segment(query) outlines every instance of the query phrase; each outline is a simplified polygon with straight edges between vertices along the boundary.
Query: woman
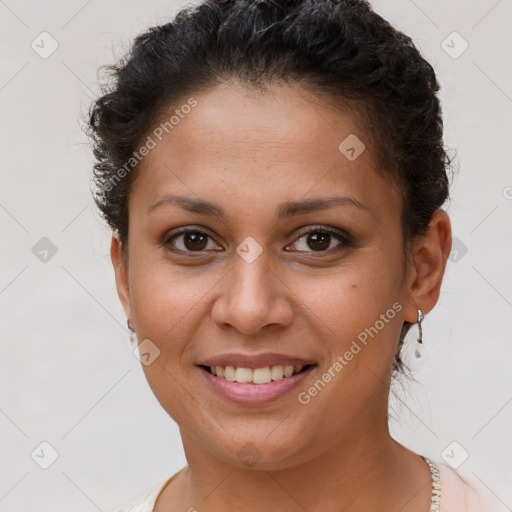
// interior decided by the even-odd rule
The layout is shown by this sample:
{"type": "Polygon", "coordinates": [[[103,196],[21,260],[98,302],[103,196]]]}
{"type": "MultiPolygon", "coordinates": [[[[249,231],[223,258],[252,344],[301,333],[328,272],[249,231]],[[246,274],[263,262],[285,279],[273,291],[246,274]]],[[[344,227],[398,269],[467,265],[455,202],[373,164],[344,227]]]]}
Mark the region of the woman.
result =
{"type": "Polygon", "coordinates": [[[282,511],[483,511],[487,507],[475,486],[448,466],[411,451],[393,439],[388,431],[388,397],[392,379],[406,373],[401,354],[404,337],[436,305],[451,244],[450,219],[442,207],[447,199],[449,160],[443,146],[443,127],[435,73],[410,40],[360,0],[282,1],[211,0],[182,10],[173,22],[152,28],[138,36],[128,57],[112,68],[114,81],[91,108],[90,129],[95,155],[95,201],[113,232],[111,250],[118,294],[137,343],[146,378],[161,406],[178,423],[188,465],[121,510],[125,511],[282,511]]]}

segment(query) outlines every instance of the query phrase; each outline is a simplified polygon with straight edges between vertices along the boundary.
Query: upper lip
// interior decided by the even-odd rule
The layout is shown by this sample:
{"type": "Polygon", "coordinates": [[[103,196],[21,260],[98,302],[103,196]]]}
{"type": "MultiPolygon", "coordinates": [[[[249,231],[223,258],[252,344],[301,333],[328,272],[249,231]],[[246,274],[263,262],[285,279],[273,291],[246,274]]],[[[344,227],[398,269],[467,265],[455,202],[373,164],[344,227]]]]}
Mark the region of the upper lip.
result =
{"type": "Polygon", "coordinates": [[[287,365],[301,365],[305,366],[309,364],[317,364],[310,360],[301,358],[287,354],[269,353],[251,354],[231,353],[216,356],[209,358],[199,363],[199,365],[210,366],[231,366],[241,368],[247,368],[254,369],[268,366],[287,365]]]}

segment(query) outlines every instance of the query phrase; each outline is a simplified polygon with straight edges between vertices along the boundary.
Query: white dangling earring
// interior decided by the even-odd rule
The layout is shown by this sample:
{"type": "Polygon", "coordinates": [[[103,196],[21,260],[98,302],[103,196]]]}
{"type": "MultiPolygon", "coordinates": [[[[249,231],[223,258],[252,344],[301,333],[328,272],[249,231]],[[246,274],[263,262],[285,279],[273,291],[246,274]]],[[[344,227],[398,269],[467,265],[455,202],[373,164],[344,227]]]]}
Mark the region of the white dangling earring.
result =
{"type": "MultiPolygon", "coordinates": [[[[421,344],[423,343],[422,336],[422,328],[421,324],[423,320],[424,316],[422,311],[420,308],[418,311],[418,317],[417,322],[419,334],[417,341],[420,345],[421,344]]],[[[416,346],[415,353],[415,357],[419,359],[422,355],[420,351],[418,346],[416,346]]]]}
{"type": "Polygon", "coordinates": [[[137,336],[135,332],[130,325],[130,323],[128,319],[127,322],[127,326],[130,332],[130,340],[131,344],[138,344],[137,336]]]}

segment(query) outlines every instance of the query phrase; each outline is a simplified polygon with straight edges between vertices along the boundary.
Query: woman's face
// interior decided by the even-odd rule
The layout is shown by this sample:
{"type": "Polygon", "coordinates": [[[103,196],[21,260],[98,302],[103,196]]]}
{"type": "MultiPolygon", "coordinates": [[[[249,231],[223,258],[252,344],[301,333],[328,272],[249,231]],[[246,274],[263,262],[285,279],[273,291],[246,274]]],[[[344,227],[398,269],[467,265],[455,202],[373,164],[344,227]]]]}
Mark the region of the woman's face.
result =
{"type": "MultiPolygon", "coordinates": [[[[145,158],[129,197],[129,263],[127,273],[118,257],[119,243],[113,238],[112,249],[119,295],[146,354],[143,369],[157,400],[179,425],[187,453],[243,467],[252,455],[264,469],[277,469],[305,461],[343,443],[385,433],[389,378],[403,320],[416,322],[416,312],[409,295],[414,273],[404,266],[400,200],[397,191],[377,173],[371,145],[355,116],[342,106],[336,111],[300,87],[282,84],[260,94],[232,82],[193,96],[195,107],[179,109],[179,123],[150,135],[156,144],[145,158]],[[222,395],[210,382],[224,378],[205,374],[200,365],[214,357],[235,354],[254,356],[269,352],[298,358],[315,364],[292,389],[282,395],[251,403],[222,395]],[[188,202],[207,201],[216,207],[195,212],[164,198],[178,195],[188,202]],[[330,198],[344,198],[320,208],[299,206],[315,200],[324,201],[330,198]],[[182,227],[192,233],[177,234],[182,227]]],[[[264,386],[282,386],[282,380],[264,386]]],[[[261,384],[237,384],[254,388],[261,384]]]]}

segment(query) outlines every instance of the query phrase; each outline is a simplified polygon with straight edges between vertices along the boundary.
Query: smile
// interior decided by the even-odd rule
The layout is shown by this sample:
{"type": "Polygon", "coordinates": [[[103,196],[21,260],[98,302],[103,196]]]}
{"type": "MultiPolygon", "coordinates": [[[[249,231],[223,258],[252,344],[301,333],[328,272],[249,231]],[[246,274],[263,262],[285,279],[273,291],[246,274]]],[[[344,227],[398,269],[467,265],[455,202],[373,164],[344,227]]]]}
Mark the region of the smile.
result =
{"type": "Polygon", "coordinates": [[[316,364],[310,364],[303,366],[285,366],[279,365],[252,369],[248,368],[228,366],[224,367],[215,366],[215,375],[209,366],[201,365],[197,367],[209,387],[220,397],[241,405],[248,405],[252,406],[263,405],[277,400],[286,396],[312,373],[317,366],[316,364]]]}
{"type": "Polygon", "coordinates": [[[226,366],[202,366],[206,369],[213,375],[231,382],[258,384],[256,385],[264,384],[290,377],[299,373],[311,365],[274,365],[254,369],[242,367],[226,366]]]}

